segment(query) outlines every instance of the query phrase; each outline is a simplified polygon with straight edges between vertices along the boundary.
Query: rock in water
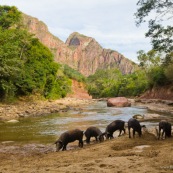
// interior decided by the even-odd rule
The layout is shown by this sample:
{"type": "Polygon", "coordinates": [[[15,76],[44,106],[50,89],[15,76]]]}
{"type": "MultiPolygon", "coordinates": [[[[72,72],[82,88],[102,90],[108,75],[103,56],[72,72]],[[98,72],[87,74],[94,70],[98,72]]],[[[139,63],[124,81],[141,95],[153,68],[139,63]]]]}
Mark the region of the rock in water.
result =
{"type": "Polygon", "coordinates": [[[127,98],[123,97],[114,97],[116,98],[111,98],[107,100],[107,106],[110,107],[127,107],[131,106],[131,104],[128,100],[127,98]]]}

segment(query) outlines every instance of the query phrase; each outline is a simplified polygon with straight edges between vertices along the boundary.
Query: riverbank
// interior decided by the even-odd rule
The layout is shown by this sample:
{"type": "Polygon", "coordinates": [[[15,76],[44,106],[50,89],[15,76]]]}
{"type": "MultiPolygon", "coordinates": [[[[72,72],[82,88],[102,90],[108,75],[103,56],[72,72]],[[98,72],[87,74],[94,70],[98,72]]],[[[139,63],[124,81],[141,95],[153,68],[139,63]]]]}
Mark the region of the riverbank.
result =
{"type": "Polygon", "coordinates": [[[23,172],[28,173],[44,173],[42,172],[55,173],[57,172],[62,173],[119,173],[134,173],[138,172],[143,173],[156,173],[160,172],[164,173],[168,173],[173,171],[173,161],[172,157],[173,153],[172,142],[173,144],[173,138],[162,140],[157,140],[155,136],[146,132],[145,131],[140,139],[137,135],[135,139],[129,139],[127,134],[120,137],[105,141],[101,143],[97,143],[93,141],[88,145],[85,144],[83,148],[77,148],[77,142],[68,144],[67,151],[55,152],[55,147],[53,144],[49,145],[42,145],[34,144],[20,145],[8,143],[0,144],[0,173],[10,173],[14,172],[19,173],[23,172]]]}
{"type": "Polygon", "coordinates": [[[69,98],[68,97],[62,99],[47,101],[49,100],[43,101],[40,100],[27,102],[19,101],[14,104],[0,104],[0,120],[2,121],[17,120],[20,118],[22,118],[30,116],[40,116],[48,114],[53,113],[64,111],[68,111],[70,109],[80,108],[80,106],[84,105],[91,104],[95,101],[91,99],[87,99],[69,98]]]}
{"type": "MultiPolygon", "coordinates": [[[[70,109],[80,109],[81,106],[89,104],[92,104],[93,102],[100,101],[100,100],[88,99],[73,98],[68,97],[57,100],[47,101],[49,100],[43,101],[39,101],[41,100],[28,102],[18,101],[17,103],[13,104],[0,104],[0,121],[4,121],[17,120],[20,118],[22,118],[30,116],[40,116],[52,113],[60,112],[62,111],[64,112],[69,110],[70,109]]],[[[133,106],[141,107],[145,107],[149,110],[162,113],[168,113],[172,115],[173,115],[173,101],[168,100],[152,99],[129,99],[133,106]]]]}
{"type": "MultiPolygon", "coordinates": [[[[162,172],[171,172],[173,169],[173,158],[172,160],[173,150],[172,146],[173,142],[173,137],[165,140],[157,140],[156,136],[149,130],[144,130],[141,139],[136,135],[136,139],[129,139],[127,134],[120,137],[105,141],[102,143],[96,143],[93,138],[90,145],[84,144],[83,148],[77,148],[77,142],[70,143],[67,147],[68,151],[61,151],[57,153],[55,151],[55,145],[52,143],[48,144],[34,143],[23,143],[11,141],[4,141],[0,143],[0,173],[9,173],[14,172],[18,173],[22,172],[31,173],[39,173],[45,172],[52,173],[56,172],[65,173],[86,173],[90,172],[97,173],[120,173],[143,172],[141,173],[149,172],[153,173],[162,172]]],[[[22,103],[24,105],[3,105],[6,110],[11,111],[11,116],[13,113],[10,106],[15,106],[15,111],[23,115],[19,117],[30,116],[27,112],[35,111],[35,115],[32,116],[40,116],[49,111],[66,111],[70,109],[74,109],[79,110],[82,105],[91,104],[98,100],[67,98],[58,100],[42,102],[22,103]]],[[[158,100],[137,100],[131,99],[132,105],[137,107],[146,108],[160,112],[167,111],[172,111],[173,107],[171,102],[158,100]]]]}
{"type": "Polygon", "coordinates": [[[168,100],[154,99],[130,99],[132,103],[133,107],[134,105],[139,106],[146,107],[148,110],[162,113],[166,113],[172,115],[173,115],[173,102],[172,100],[168,100]]]}

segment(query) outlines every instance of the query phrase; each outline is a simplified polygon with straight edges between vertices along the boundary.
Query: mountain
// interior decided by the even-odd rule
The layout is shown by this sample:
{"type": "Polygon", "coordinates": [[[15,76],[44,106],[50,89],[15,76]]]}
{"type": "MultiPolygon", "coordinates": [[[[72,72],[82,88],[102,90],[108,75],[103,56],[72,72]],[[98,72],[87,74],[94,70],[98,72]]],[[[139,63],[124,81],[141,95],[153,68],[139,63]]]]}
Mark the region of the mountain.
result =
{"type": "Polygon", "coordinates": [[[134,72],[137,67],[137,65],[133,62],[126,58],[121,54],[116,51],[102,48],[98,42],[93,38],[85,36],[76,32],[72,33],[68,38],[65,43],[55,36],[48,31],[48,27],[41,21],[40,21],[36,18],[23,14],[23,21],[29,31],[35,35],[41,42],[51,50],[54,55],[55,59],[55,61],[62,64],[66,64],[83,74],[83,75],[88,76],[95,73],[97,69],[113,68],[115,67],[119,69],[124,74],[128,74],[134,72]]]}

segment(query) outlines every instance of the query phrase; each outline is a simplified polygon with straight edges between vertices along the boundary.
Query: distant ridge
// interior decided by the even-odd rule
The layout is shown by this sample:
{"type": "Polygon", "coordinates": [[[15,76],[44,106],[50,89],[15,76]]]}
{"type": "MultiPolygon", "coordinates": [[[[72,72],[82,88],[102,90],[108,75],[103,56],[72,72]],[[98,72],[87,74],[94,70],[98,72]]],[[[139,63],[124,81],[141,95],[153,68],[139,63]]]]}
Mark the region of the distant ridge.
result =
{"type": "Polygon", "coordinates": [[[102,48],[98,42],[93,38],[80,34],[76,32],[72,33],[67,39],[65,43],[55,36],[48,31],[48,27],[41,21],[40,21],[36,18],[23,14],[23,19],[24,23],[28,29],[31,33],[35,34],[38,39],[53,52],[55,59],[55,61],[60,63],[69,65],[69,66],[83,74],[83,75],[88,76],[95,73],[97,69],[118,68],[124,74],[128,74],[133,72],[136,70],[137,66],[135,63],[130,60],[126,58],[121,54],[116,51],[102,48]]]}

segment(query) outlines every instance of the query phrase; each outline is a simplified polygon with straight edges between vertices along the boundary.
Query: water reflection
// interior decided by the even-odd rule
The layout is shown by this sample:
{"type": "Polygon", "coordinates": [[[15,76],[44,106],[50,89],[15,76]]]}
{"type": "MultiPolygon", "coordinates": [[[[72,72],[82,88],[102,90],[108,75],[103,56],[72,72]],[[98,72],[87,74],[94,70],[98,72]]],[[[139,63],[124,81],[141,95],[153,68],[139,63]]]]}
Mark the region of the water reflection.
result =
{"type": "Polygon", "coordinates": [[[142,109],[134,107],[119,108],[111,107],[107,107],[106,102],[102,101],[88,106],[82,107],[79,111],[75,110],[71,110],[65,113],[58,113],[40,117],[35,117],[22,119],[19,123],[13,124],[4,124],[6,123],[0,125],[0,141],[13,141],[28,142],[49,143],[53,143],[58,137],[61,133],[67,130],[77,128],[84,130],[91,125],[99,127],[103,132],[107,125],[114,120],[119,119],[126,121],[130,118],[135,114],[143,114],[147,113],[147,109],[142,109]]]}

